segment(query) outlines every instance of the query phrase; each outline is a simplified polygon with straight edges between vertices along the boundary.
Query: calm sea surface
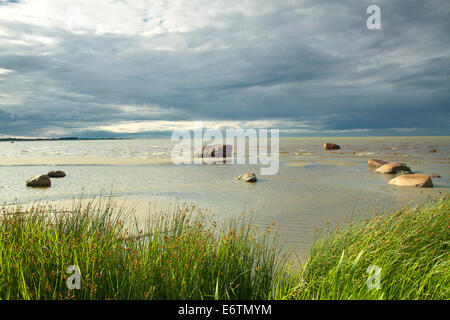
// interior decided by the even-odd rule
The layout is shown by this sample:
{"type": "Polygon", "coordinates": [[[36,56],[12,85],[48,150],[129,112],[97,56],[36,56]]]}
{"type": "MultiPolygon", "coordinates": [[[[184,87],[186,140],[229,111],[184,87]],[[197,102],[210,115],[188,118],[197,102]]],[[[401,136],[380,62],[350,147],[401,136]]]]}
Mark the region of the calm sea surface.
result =
{"type": "Polygon", "coordinates": [[[410,202],[420,203],[430,198],[439,198],[450,191],[450,137],[370,137],[362,138],[280,138],[280,168],[278,174],[270,176],[259,176],[259,165],[175,165],[170,162],[170,152],[176,143],[169,140],[111,140],[87,141],[0,142],[0,200],[7,203],[20,202],[66,200],[76,198],[83,194],[89,196],[113,192],[119,199],[123,198],[139,204],[138,214],[143,216],[149,213],[144,204],[150,202],[160,204],[162,208],[169,202],[189,202],[211,209],[211,213],[220,218],[238,215],[244,211],[254,210],[257,224],[263,227],[275,222],[278,228],[281,242],[296,250],[302,259],[306,256],[314,237],[314,228],[334,225],[351,216],[371,216],[375,210],[381,211],[392,208],[398,208],[410,202]],[[442,177],[432,179],[435,187],[430,189],[394,187],[387,184],[391,176],[379,174],[367,169],[367,162],[370,158],[407,163],[415,173],[436,174],[442,177]],[[52,179],[52,187],[45,189],[26,188],[25,182],[29,177],[56,169],[66,171],[67,177],[63,179],[52,179]],[[234,177],[249,171],[255,172],[259,180],[255,185],[236,181],[234,177]],[[332,142],[340,145],[342,149],[334,151],[322,151],[323,142],[332,142]],[[431,149],[438,150],[432,154],[431,149]]]}

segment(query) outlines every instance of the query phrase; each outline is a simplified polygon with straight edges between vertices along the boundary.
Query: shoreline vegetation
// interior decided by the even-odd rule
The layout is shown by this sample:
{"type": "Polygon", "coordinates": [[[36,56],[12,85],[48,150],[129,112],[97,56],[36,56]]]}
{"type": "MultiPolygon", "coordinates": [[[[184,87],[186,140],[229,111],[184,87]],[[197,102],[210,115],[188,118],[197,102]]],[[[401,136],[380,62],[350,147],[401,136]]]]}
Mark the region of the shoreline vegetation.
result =
{"type": "Polygon", "coordinates": [[[450,243],[450,202],[447,194],[441,199],[360,220],[347,221],[329,232],[321,233],[313,245],[306,263],[298,267],[289,262],[290,254],[278,245],[276,233],[271,226],[262,231],[254,227],[252,215],[244,215],[219,224],[209,215],[192,205],[184,204],[154,214],[142,230],[133,219],[133,210],[115,203],[113,197],[97,198],[84,203],[81,198],[70,211],[38,203],[26,208],[20,205],[0,207],[0,299],[181,299],[387,299],[391,300],[412,299],[450,299],[449,247],[450,243]],[[81,289],[68,290],[68,266],[78,265],[81,275],[81,289]],[[371,265],[380,269],[380,289],[369,289],[367,283],[370,275],[366,272],[371,265]]]}

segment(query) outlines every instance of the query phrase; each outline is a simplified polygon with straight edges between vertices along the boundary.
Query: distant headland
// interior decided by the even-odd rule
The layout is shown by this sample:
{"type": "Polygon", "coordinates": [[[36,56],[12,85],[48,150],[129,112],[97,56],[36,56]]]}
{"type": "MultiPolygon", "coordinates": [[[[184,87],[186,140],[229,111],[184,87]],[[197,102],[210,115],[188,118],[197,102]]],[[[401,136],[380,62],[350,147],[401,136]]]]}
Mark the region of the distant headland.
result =
{"type": "Polygon", "coordinates": [[[104,138],[90,138],[70,137],[49,138],[22,138],[8,137],[6,138],[0,138],[0,141],[58,141],[65,140],[63,141],[70,140],[126,140],[130,138],[110,138],[112,137],[104,138]]]}

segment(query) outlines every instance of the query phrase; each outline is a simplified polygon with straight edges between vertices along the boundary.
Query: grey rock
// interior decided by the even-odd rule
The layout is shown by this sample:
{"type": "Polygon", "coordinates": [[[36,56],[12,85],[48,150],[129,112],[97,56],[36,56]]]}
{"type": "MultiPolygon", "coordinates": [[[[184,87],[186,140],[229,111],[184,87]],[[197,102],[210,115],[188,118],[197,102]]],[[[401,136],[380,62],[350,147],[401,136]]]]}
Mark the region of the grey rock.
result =
{"type": "Polygon", "coordinates": [[[257,177],[256,177],[255,173],[246,173],[246,174],[238,176],[237,179],[238,180],[239,180],[247,182],[255,182],[257,181],[257,177]]]}

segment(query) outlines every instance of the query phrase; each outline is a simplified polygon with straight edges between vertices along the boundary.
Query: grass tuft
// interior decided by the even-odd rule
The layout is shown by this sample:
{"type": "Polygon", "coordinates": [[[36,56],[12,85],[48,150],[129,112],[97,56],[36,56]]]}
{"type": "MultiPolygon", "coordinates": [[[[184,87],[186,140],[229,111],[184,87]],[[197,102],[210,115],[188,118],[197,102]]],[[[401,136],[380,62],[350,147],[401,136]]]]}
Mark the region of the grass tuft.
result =
{"type": "Polygon", "coordinates": [[[130,220],[131,212],[116,207],[111,199],[98,199],[78,204],[74,210],[64,211],[44,205],[38,204],[26,210],[19,208],[3,208],[0,220],[0,299],[270,299],[274,287],[284,268],[285,259],[277,248],[276,239],[268,231],[260,233],[252,225],[250,219],[244,216],[219,226],[192,205],[179,206],[152,216],[144,231],[133,227],[125,227],[130,220]],[[68,290],[66,283],[68,276],[66,269],[72,265],[78,266],[81,272],[81,290],[68,290]]]}

